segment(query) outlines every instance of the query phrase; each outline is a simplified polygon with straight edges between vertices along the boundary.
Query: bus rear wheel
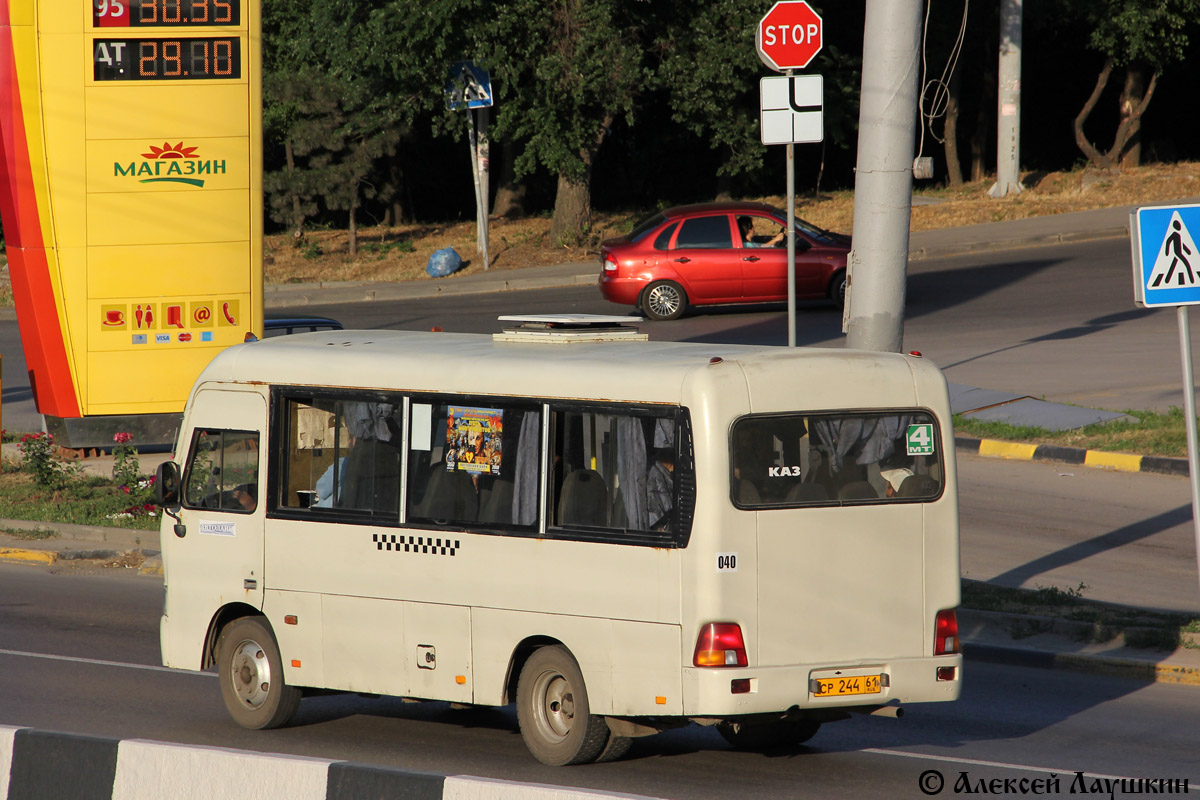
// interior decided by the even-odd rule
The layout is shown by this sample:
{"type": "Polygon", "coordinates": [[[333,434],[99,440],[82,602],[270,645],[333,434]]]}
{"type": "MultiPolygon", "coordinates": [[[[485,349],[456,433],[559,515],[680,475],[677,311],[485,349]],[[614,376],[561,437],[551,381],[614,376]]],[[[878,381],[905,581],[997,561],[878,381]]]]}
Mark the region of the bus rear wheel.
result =
{"type": "Polygon", "coordinates": [[[237,724],[247,729],[269,729],[285,725],[298,709],[302,691],[285,683],[280,652],[272,632],[262,619],[257,617],[242,617],[223,628],[217,648],[218,668],[222,697],[228,711],[237,724]]]}
{"type": "Polygon", "coordinates": [[[727,742],[736,749],[753,751],[804,743],[813,737],[820,728],[821,722],[809,720],[786,721],[776,720],[767,722],[753,723],[742,723],[723,721],[717,724],[717,730],[727,742]]]}
{"type": "Polygon", "coordinates": [[[553,766],[589,763],[596,760],[607,745],[610,733],[606,722],[602,717],[591,714],[583,676],[575,659],[565,647],[555,645],[541,647],[532,654],[521,670],[517,690],[517,709],[520,731],[528,749],[542,763],[553,766]]]}

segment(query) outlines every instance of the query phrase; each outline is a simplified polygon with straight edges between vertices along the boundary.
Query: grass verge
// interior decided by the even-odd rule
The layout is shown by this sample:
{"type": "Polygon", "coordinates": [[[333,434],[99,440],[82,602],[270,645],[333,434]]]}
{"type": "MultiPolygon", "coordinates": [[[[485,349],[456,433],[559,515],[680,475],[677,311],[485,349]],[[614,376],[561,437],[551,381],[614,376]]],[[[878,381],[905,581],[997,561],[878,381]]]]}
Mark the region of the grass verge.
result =
{"type": "MultiPolygon", "coordinates": [[[[964,580],[962,584],[962,608],[1022,615],[1081,623],[1081,641],[1107,642],[1122,633],[1128,646],[1147,648],[1173,649],[1181,645],[1193,647],[1193,638],[1184,634],[1200,632],[1200,620],[1187,614],[1154,611],[1134,608],[1085,599],[1083,593],[1087,587],[1082,584],[1073,589],[1060,589],[1056,587],[1040,587],[1036,589],[1021,589],[1002,587],[983,582],[964,580]]],[[[1031,623],[1011,631],[1015,639],[1050,631],[1048,627],[1031,623]]]]}
{"type": "MultiPolygon", "coordinates": [[[[147,516],[142,509],[134,509],[139,513],[128,513],[131,509],[130,495],[108,478],[93,476],[76,478],[64,489],[54,491],[38,488],[30,474],[20,471],[10,463],[5,463],[0,476],[0,518],[16,519],[40,522],[54,522],[149,530],[157,528],[159,524],[158,516],[147,516]]],[[[5,531],[11,535],[27,538],[48,538],[29,531],[17,533],[5,531]]]]}
{"type": "Polygon", "coordinates": [[[954,415],[955,433],[977,438],[1054,445],[1111,452],[1124,452],[1148,456],[1187,457],[1186,422],[1184,412],[1175,406],[1165,413],[1146,411],[1127,410],[1123,412],[1128,418],[1105,423],[1099,423],[1068,431],[1053,431],[1031,426],[1021,426],[1000,422],[986,422],[969,419],[961,415],[954,415]]]}

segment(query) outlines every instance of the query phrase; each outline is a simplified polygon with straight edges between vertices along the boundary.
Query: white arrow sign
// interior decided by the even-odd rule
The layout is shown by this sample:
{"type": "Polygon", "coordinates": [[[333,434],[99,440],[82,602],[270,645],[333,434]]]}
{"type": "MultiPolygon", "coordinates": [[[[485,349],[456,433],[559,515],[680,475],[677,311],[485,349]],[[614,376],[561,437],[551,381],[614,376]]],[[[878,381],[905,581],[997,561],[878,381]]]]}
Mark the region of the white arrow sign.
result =
{"type": "Polygon", "coordinates": [[[760,78],[760,130],[761,140],[764,145],[821,142],[823,138],[823,77],[819,75],[804,75],[800,76],[775,76],[760,78]]]}

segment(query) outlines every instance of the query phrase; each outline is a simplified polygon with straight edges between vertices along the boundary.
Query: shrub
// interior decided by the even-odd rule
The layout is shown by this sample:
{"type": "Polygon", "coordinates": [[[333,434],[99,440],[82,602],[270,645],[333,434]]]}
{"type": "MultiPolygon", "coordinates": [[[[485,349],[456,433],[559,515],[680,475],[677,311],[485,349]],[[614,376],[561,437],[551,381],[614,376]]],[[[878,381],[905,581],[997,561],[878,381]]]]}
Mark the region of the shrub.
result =
{"type": "Polygon", "coordinates": [[[33,476],[35,484],[40,488],[57,491],[65,488],[82,473],[81,465],[65,461],[56,451],[52,435],[45,433],[30,433],[21,437],[19,447],[23,455],[22,467],[33,476]]]}

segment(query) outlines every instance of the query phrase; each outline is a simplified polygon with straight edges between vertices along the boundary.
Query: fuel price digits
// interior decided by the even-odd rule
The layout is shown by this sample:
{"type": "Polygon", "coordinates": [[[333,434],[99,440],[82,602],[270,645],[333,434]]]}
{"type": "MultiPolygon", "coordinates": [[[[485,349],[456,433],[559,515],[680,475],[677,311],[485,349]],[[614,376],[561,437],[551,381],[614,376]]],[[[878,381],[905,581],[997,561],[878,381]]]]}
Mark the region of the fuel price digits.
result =
{"type": "Polygon", "coordinates": [[[240,78],[241,55],[239,38],[235,37],[216,38],[94,40],[94,81],[151,80],[199,80],[240,78]]]}

